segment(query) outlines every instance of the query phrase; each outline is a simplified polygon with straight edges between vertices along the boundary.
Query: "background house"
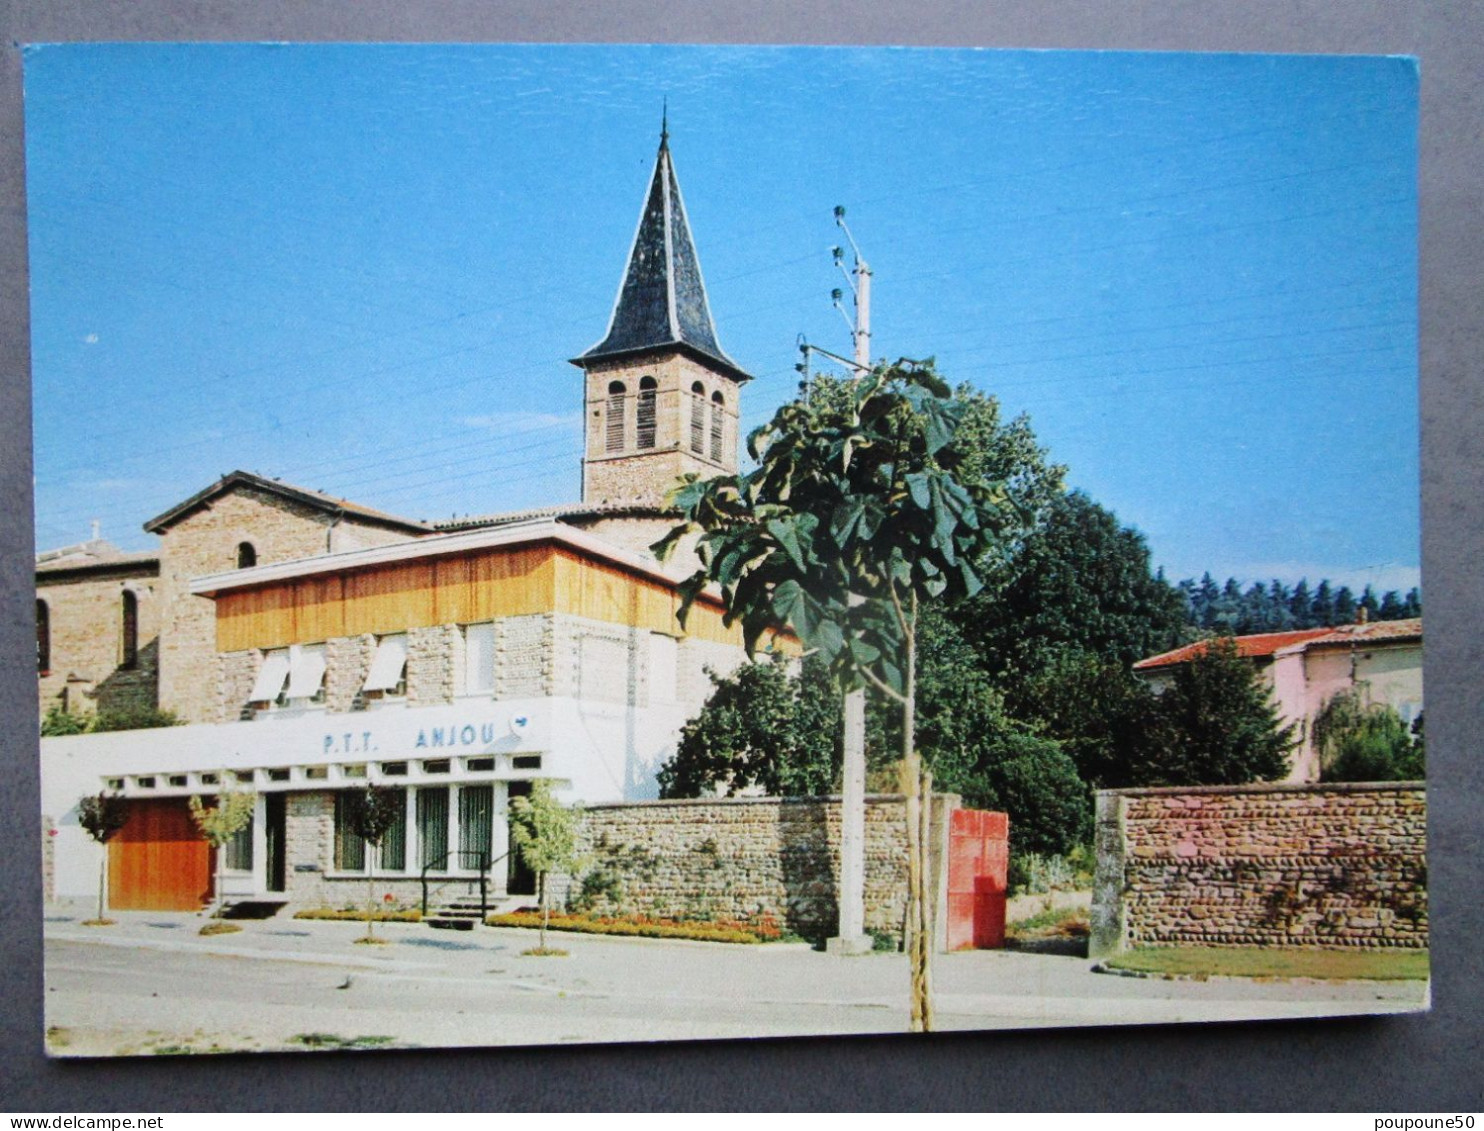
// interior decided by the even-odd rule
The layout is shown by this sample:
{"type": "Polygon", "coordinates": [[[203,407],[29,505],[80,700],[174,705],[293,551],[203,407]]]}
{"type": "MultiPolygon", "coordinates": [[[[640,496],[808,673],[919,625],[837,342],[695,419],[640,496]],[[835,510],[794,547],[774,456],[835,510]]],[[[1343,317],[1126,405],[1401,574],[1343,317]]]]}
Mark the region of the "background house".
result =
{"type": "MultiPolygon", "coordinates": [[[[1392,707],[1409,726],[1422,714],[1422,621],[1418,618],[1235,637],[1237,652],[1255,665],[1269,689],[1283,723],[1294,723],[1299,742],[1291,754],[1292,764],[1286,782],[1316,782],[1320,776],[1319,754],[1313,735],[1313,723],[1328,702],[1341,691],[1357,690],[1368,702],[1392,707]]],[[[1210,643],[1200,642],[1136,662],[1133,671],[1157,690],[1167,687],[1178,667],[1203,653],[1210,643]]]]}

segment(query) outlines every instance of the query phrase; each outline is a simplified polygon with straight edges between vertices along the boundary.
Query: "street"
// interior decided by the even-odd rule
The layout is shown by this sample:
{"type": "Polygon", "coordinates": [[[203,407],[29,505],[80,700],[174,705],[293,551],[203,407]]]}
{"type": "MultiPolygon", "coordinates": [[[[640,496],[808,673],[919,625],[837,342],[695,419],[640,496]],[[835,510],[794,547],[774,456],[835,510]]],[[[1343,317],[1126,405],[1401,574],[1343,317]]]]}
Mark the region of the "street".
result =
{"type": "MultiPolygon", "coordinates": [[[[752,946],[549,934],[548,945],[567,949],[568,957],[522,957],[537,934],[518,930],[435,931],[422,924],[377,925],[388,946],[355,946],[364,924],[274,919],[244,922],[241,933],[201,938],[199,916],[180,912],[115,913],[118,926],[83,928],[80,914],[49,914],[46,926],[46,1018],[49,1050],[60,1057],[327,1047],[424,1047],[702,1039],[904,1031],[908,1017],[906,957],[896,953],[837,959],[796,943],[752,946]]],[[[1007,951],[980,951],[935,956],[937,1029],[949,1030],[1329,1016],[1425,1009],[1427,988],[1419,982],[1365,983],[1147,980],[1093,973],[1087,958],[1007,951]]]]}

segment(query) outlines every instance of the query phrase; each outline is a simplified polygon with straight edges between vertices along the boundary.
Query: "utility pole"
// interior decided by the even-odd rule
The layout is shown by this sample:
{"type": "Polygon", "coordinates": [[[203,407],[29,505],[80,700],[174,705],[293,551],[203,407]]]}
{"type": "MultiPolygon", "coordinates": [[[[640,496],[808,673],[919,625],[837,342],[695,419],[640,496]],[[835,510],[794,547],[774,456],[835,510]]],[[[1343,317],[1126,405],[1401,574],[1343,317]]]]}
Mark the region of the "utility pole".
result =
{"type": "MultiPolygon", "coordinates": [[[[873,944],[864,927],[865,807],[865,694],[862,687],[845,694],[843,708],[843,753],[840,864],[840,881],[838,893],[838,935],[827,940],[827,952],[842,955],[869,954],[873,944]]],[[[852,328],[854,365],[858,376],[868,373],[871,367],[870,328],[870,296],[871,270],[844,221],[845,208],[836,206],[834,216],[854,254],[853,272],[845,277],[855,296],[855,316],[852,328]]],[[[834,264],[844,273],[842,248],[833,248],[834,264]]],[[[839,309],[843,293],[837,289],[831,296],[839,309]]],[[[865,598],[851,594],[850,606],[862,604],[865,598]]]]}

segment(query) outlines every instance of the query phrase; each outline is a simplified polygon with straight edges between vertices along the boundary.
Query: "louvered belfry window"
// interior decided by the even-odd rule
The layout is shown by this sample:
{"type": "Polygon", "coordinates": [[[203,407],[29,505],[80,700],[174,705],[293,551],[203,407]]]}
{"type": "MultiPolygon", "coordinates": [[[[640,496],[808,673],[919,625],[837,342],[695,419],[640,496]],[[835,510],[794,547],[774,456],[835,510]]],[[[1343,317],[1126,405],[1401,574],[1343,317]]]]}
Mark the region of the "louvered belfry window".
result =
{"type": "Polygon", "coordinates": [[[710,453],[712,461],[721,462],[723,449],[724,401],[720,391],[712,394],[710,429],[710,453]]]}
{"type": "Polygon", "coordinates": [[[636,447],[640,449],[653,449],[656,445],[656,408],[657,384],[654,378],[646,376],[640,380],[640,390],[638,395],[636,421],[636,447]]]}
{"type": "Polygon", "coordinates": [[[692,387],[693,398],[692,403],[690,433],[690,447],[693,452],[703,454],[705,450],[705,417],[706,405],[704,387],[697,381],[692,387]]]}
{"type": "Polygon", "coordinates": [[[622,452],[625,446],[625,434],[624,405],[626,389],[623,383],[615,381],[609,384],[606,411],[606,435],[605,448],[608,453],[622,452]]]}

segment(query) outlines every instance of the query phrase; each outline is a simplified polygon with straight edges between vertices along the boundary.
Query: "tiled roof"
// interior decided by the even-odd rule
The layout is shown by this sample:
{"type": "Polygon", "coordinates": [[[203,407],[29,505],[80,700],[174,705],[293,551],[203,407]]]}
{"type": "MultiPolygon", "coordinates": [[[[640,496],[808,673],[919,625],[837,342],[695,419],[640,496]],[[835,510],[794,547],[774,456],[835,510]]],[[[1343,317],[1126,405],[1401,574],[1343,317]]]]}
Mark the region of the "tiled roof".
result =
{"type": "MultiPolygon", "coordinates": [[[[1305,630],[1251,635],[1235,637],[1238,654],[1244,657],[1262,657],[1269,656],[1282,649],[1327,635],[1333,630],[1326,628],[1316,628],[1305,630]]],[[[1175,665],[1191,661],[1207,651],[1212,641],[1204,640],[1174,650],[1139,661],[1133,665],[1135,671],[1175,665]]]]}
{"type": "Polygon", "coordinates": [[[548,518],[563,520],[590,517],[665,517],[676,513],[660,507],[626,502],[609,502],[565,504],[478,516],[468,516],[436,521],[434,525],[439,532],[466,530],[548,518]]]}
{"type": "MultiPolygon", "coordinates": [[[[1358,642],[1377,643],[1422,639],[1422,623],[1420,617],[1407,620],[1382,621],[1233,637],[1239,655],[1248,658],[1261,658],[1316,647],[1347,646],[1358,642]]],[[[1188,662],[1205,653],[1211,644],[1211,640],[1204,640],[1139,661],[1133,665],[1135,670],[1150,670],[1169,667],[1188,662]]]]}
{"type": "Polygon", "coordinates": [[[1363,624],[1349,624],[1332,628],[1325,636],[1308,642],[1307,647],[1347,646],[1356,643],[1378,643],[1409,640],[1422,638],[1422,618],[1390,621],[1374,621],[1363,624]]]}
{"type": "Polygon", "coordinates": [[[37,574],[50,574],[101,568],[112,569],[158,565],[159,557],[155,551],[123,551],[103,538],[37,553],[35,566],[37,574]]]}
{"type": "Polygon", "coordinates": [[[237,470],[224,476],[213,484],[145,523],[144,530],[158,533],[203,505],[239,485],[244,485],[315,507],[327,513],[342,513],[372,524],[388,527],[414,534],[430,533],[435,528],[428,524],[389,514],[320,492],[241,470],[237,470]]]}

